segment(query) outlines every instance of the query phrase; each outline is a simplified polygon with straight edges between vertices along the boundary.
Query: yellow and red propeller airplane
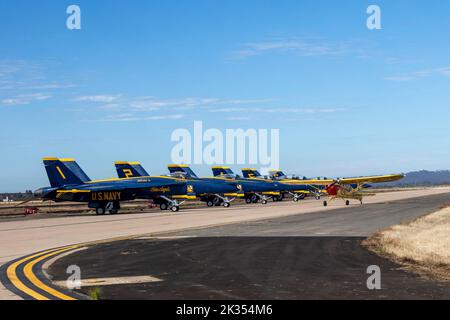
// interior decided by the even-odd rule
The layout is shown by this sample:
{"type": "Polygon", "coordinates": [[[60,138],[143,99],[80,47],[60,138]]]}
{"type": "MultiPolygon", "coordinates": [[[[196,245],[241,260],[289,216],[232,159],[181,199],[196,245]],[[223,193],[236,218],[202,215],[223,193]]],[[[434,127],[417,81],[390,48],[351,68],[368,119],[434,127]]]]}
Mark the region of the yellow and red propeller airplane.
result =
{"type": "MultiPolygon", "coordinates": [[[[363,189],[369,188],[371,183],[382,183],[396,181],[404,178],[405,174],[394,174],[371,176],[366,176],[349,178],[335,179],[297,179],[289,178],[280,170],[271,170],[269,173],[270,178],[274,180],[280,181],[286,184],[304,184],[314,186],[317,191],[312,192],[318,200],[322,194],[330,196],[329,201],[332,201],[338,198],[341,199],[346,200],[346,205],[350,204],[349,199],[354,199],[359,200],[361,204],[365,196],[373,196],[373,193],[363,192],[363,189]]],[[[243,176],[260,176],[259,172],[254,169],[243,169],[243,176]]],[[[324,201],[324,206],[328,206],[328,201],[324,201]]]]}

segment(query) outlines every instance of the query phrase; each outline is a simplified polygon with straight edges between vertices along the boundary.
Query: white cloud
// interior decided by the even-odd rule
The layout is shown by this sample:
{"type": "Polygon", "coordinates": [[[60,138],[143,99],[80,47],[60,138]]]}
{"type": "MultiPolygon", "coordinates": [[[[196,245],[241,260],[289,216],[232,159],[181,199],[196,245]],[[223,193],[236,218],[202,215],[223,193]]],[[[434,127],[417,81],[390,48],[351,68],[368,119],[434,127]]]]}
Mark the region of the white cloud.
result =
{"type": "Polygon", "coordinates": [[[241,59],[260,55],[271,52],[293,52],[301,56],[319,56],[338,55],[353,52],[357,52],[361,50],[352,49],[347,42],[336,43],[327,43],[316,40],[309,40],[292,38],[290,39],[278,39],[267,41],[248,43],[244,44],[241,49],[237,50],[232,53],[233,58],[241,59]]]}
{"type": "Polygon", "coordinates": [[[224,99],[205,97],[189,97],[174,99],[163,99],[151,96],[135,97],[129,98],[117,93],[116,95],[96,95],[79,97],[74,99],[76,101],[84,101],[102,104],[100,107],[102,109],[131,111],[138,112],[144,112],[155,111],[168,108],[179,111],[197,108],[206,108],[221,105],[246,105],[263,103],[273,101],[273,99],[224,99]]]}
{"type": "Polygon", "coordinates": [[[163,108],[170,107],[180,109],[187,109],[217,103],[218,99],[212,98],[204,98],[190,97],[178,99],[161,99],[154,97],[137,97],[129,101],[128,106],[133,109],[141,111],[152,111],[157,110],[163,108]]]}
{"type": "Polygon", "coordinates": [[[2,99],[1,102],[2,105],[10,106],[21,105],[27,105],[33,102],[47,100],[51,98],[52,96],[48,94],[38,93],[34,93],[36,94],[26,94],[18,95],[8,98],[2,99]]]}
{"type": "Polygon", "coordinates": [[[184,118],[184,114],[163,115],[141,116],[137,116],[133,114],[129,113],[123,113],[125,114],[120,114],[110,115],[105,118],[96,121],[103,122],[122,122],[145,121],[149,121],[170,120],[176,120],[184,118]]]}
{"type": "Polygon", "coordinates": [[[56,83],[46,83],[48,84],[44,84],[32,85],[28,86],[28,89],[33,90],[37,90],[56,89],[60,89],[75,88],[79,86],[77,85],[72,84],[56,83]]]}
{"type": "Polygon", "coordinates": [[[153,111],[169,107],[176,110],[187,110],[195,108],[207,107],[219,105],[241,105],[261,103],[272,101],[268,99],[224,99],[205,97],[189,97],[177,99],[162,99],[154,97],[140,97],[129,100],[128,107],[137,111],[153,111]]]}
{"type": "Polygon", "coordinates": [[[450,77],[450,67],[440,67],[442,68],[427,69],[419,70],[406,73],[402,73],[386,77],[383,79],[390,81],[399,81],[397,82],[411,81],[425,78],[435,76],[439,76],[450,77]]]}
{"type": "Polygon", "coordinates": [[[54,81],[50,81],[46,79],[46,71],[52,63],[46,62],[33,62],[22,60],[0,60],[0,90],[5,91],[15,91],[19,92],[39,90],[59,89],[63,89],[76,87],[76,85],[64,82],[54,81]]]}
{"type": "Polygon", "coordinates": [[[122,95],[120,94],[116,95],[99,95],[83,96],[76,98],[75,101],[95,102],[102,103],[110,103],[116,101],[121,98],[122,95]]]}

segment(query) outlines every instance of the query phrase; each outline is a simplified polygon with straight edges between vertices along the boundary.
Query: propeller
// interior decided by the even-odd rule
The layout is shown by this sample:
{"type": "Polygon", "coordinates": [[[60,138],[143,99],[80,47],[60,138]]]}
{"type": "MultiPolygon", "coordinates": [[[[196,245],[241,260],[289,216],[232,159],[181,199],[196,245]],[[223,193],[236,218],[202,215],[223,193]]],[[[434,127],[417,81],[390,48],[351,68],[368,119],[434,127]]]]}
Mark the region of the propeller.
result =
{"type": "Polygon", "coordinates": [[[339,185],[340,184],[340,180],[334,180],[330,185],[326,186],[327,189],[332,187],[336,185],[339,185]]]}

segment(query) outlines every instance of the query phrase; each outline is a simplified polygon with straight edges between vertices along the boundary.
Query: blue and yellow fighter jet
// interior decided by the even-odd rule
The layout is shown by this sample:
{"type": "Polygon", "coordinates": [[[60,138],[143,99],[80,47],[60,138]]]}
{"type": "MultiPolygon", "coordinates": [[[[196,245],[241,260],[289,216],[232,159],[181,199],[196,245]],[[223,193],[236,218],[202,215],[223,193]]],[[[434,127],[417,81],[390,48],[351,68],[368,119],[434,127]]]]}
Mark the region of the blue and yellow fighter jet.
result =
{"type": "Polygon", "coordinates": [[[176,199],[188,199],[194,197],[192,187],[185,180],[162,176],[156,177],[129,178],[119,179],[114,178],[112,179],[92,181],[81,168],[74,159],[44,158],[43,161],[51,186],[38,189],[34,193],[34,198],[39,198],[44,200],[80,202],[86,202],[90,208],[94,208],[99,216],[108,212],[111,214],[117,214],[120,208],[121,201],[128,201],[136,199],[152,199],[157,202],[165,204],[171,211],[175,212],[179,210],[179,204],[176,199]]]}
{"type": "Polygon", "coordinates": [[[228,167],[214,167],[213,171],[214,177],[199,178],[188,165],[168,165],[169,170],[172,174],[176,173],[187,176],[208,181],[226,181],[238,183],[242,189],[244,198],[246,203],[256,203],[260,202],[263,204],[267,204],[270,198],[274,201],[281,201],[279,189],[290,188],[281,183],[270,181],[263,179],[243,179],[233,174],[233,172],[228,168],[229,175],[222,175],[218,169],[219,168],[226,168],[228,167]]]}
{"type": "MultiPolygon", "coordinates": [[[[270,179],[293,185],[302,184],[311,186],[312,190],[307,193],[303,193],[299,195],[299,199],[303,199],[308,195],[315,196],[316,200],[320,200],[322,195],[326,195],[327,193],[325,189],[325,185],[321,182],[325,181],[316,179],[313,180],[309,179],[308,180],[302,179],[291,179],[280,170],[269,170],[269,177],[270,179]]],[[[247,170],[244,174],[250,175],[259,174],[257,170],[256,173],[251,169],[247,169],[247,170]]]]}
{"type": "MultiPolygon", "coordinates": [[[[186,181],[191,188],[191,194],[195,194],[195,197],[206,203],[208,207],[219,206],[229,207],[232,201],[237,197],[243,196],[242,186],[235,181],[215,181],[199,178],[188,168],[184,166],[172,165],[169,168],[171,178],[178,179],[182,181],[186,181]],[[184,171],[176,170],[172,170],[176,167],[181,167],[189,169],[187,175],[184,171]]],[[[148,172],[143,168],[139,162],[135,162],[117,161],[115,165],[117,173],[120,178],[141,177],[145,177],[149,176],[148,172]]],[[[160,207],[163,211],[166,207],[160,207]]]]}
{"type": "Polygon", "coordinates": [[[287,193],[288,194],[291,195],[294,202],[298,202],[299,200],[304,199],[307,194],[319,192],[317,186],[311,184],[305,183],[301,180],[295,180],[295,183],[285,180],[267,179],[262,176],[257,169],[249,168],[243,168],[242,171],[243,176],[248,179],[262,181],[275,181],[279,183],[280,187],[280,195],[277,200],[282,201],[287,193]]]}
{"type": "Polygon", "coordinates": [[[256,179],[251,179],[243,178],[233,172],[230,167],[222,166],[213,166],[212,171],[215,178],[204,178],[207,179],[221,179],[238,181],[242,186],[245,196],[245,202],[249,204],[261,202],[263,204],[267,204],[270,198],[274,201],[279,201],[281,198],[280,188],[282,188],[279,183],[272,181],[256,179]]]}
{"type": "MultiPolygon", "coordinates": [[[[255,178],[253,179],[244,179],[234,174],[229,167],[223,167],[215,166],[213,170],[214,177],[201,178],[201,179],[215,181],[219,180],[230,181],[235,181],[241,185],[243,190],[246,203],[256,203],[260,201],[262,204],[266,204],[270,198],[274,201],[282,201],[282,190],[294,190],[302,189],[309,190],[310,186],[298,186],[294,187],[275,181],[264,179],[255,178]]],[[[185,165],[170,165],[169,170],[173,173],[178,172],[199,179],[192,169],[185,165]]]]}

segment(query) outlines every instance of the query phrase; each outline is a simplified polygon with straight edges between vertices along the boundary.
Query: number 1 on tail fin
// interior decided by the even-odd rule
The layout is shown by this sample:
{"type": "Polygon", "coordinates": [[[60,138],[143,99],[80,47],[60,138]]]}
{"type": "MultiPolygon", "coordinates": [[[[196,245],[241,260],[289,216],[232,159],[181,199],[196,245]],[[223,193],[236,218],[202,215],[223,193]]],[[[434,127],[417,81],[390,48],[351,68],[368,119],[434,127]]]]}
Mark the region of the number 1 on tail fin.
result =
{"type": "Polygon", "coordinates": [[[60,158],[47,157],[42,159],[49,179],[50,185],[53,187],[61,187],[65,185],[79,185],[91,181],[90,179],[77,163],[74,159],[60,158]]]}

